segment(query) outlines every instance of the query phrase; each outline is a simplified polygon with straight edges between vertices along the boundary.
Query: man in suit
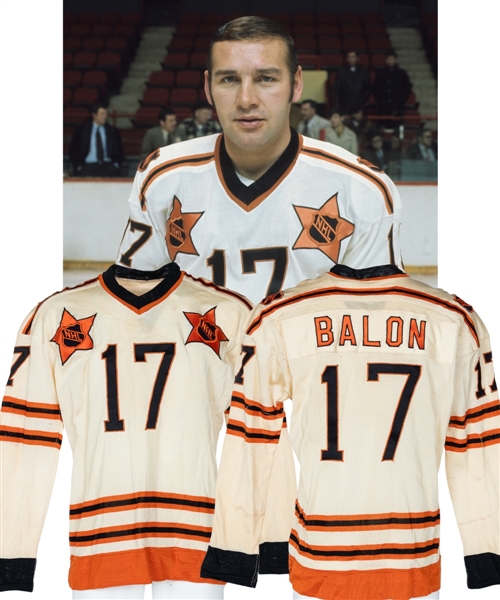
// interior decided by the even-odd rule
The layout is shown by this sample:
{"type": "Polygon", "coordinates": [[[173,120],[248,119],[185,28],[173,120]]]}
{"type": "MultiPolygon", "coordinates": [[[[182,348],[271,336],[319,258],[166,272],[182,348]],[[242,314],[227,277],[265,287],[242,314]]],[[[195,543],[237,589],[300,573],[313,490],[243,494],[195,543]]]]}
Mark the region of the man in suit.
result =
{"type": "Polygon", "coordinates": [[[419,135],[417,137],[416,143],[412,144],[408,149],[404,157],[409,160],[418,160],[437,161],[437,145],[433,137],[433,133],[431,130],[424,127],[420,131],[419,135]]]}
{"type": "Polygon", "coordinates": [[[347,52],[346,57],[346,64],[339,69],[335,85],[335,100],[336,104],[344,114],[349,114],[364,107],[370,95],[371,87],[368,72],[366,68],[359,64],[359,56],[357,51],[352,50],[347,52]]]}
{"type": "Polygon", "coordinates": [[[317,104],[314,100],[308,99],[303,101],[302,101],[300,110],[302,118],[297,127],[297,131],[303,135],[315,139],[320,139],[320,131],[330,126],[330,122],[327,119],[323,118],[316,114],[317,104]]]}
{"type": "Polygon", "coordinates": [[[123,162],[123,153],[120,134],[117,128],[107,123],[108,112],[107,107],[103,102],[96,102],[91,111],[92,117],[75,130],[70,145],[69,153],[73,169],[73,175],[95,177],[111,177],[119,175],[121,163],[123,162]]]}
{"type": "Polygon", "coordinates": [[[141,161],[158,148],[169,145],[177,141],[173,135],[177,125],[177,120],[176,115],[172,109],[168,108],[162,108],[158,114],[159,125],[147,130],[147,131],[143,140],[141,150],[141,161]]]}

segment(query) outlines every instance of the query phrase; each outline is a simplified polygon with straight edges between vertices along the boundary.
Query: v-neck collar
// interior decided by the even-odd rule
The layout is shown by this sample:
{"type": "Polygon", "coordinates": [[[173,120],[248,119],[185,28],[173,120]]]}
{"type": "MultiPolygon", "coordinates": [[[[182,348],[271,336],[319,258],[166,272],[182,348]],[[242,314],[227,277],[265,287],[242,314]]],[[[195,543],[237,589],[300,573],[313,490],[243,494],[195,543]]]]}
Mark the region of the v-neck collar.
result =
{"type": "Polygon", "coordinates": [[[360,269],[354,269],[346,265],[340,264],[336,264],[330,269],[330,273],[337,276],[348,279],[363,280],[367,279],[382,278],[398,276],[402,276],[407,277],[407,274],[394,265],[390,264],[371,267],[360,269]]]}
{"type": "Polygon", "coordinates": [[[138,314],[142,314],[158,304],[177,288],[181,282],[184,274],[175,262],[172,262],[154,271],[141,271],[124,267],[114,264],[98,277],[100,283],[104,290],[120,302],[138,314]],[[152,289],[144,294],[139,296],[129,291],[118,283],[116,277],[125,279],[149,281],[147,280],[161,279],[157,285],[152,289]]]}
{"type": "Polygon", "coordinates": [[[215,150],[215,158],[218,175],[229,197],[248,213],[255,208],[273,192],[293,168],[302,147],[302,138],[295,130],[291,129],[291,136],[289,144],[280,156],[261,177],[248,186],[241,181],[236,173],[233,165],[225,146],[224,135],[220,135],[217,140],[215,150]]]}

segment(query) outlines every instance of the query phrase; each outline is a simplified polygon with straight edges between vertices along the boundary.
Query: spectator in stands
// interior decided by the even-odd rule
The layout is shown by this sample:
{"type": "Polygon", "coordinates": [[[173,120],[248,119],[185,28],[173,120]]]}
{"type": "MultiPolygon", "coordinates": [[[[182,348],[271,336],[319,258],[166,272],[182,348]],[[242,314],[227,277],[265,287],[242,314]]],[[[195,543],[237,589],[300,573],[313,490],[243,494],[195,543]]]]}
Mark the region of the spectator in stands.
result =
{"type": "Polygon", "coordinates": [[[434,140],[432,130],[423,127],[418,134],[416,142],[409,147],[404,158],[411,160],[418,160],[437,161],[437,144],[434,140]]]}
{"type": "Polygon", "coordinates": [[[410,94],[412,87],[408,75],[405,70],[399,67],[397,63],[397,53],[393,50],[389,50],[386,54],[386,66],[377,72],[373,86],[373,93],[381,115],[400,116],[403,114],[405,104],[410,94]]]}
{"type": "Polygon", "coordinates": [[[334,108],[331,113],[329,126],[325,128],[325,139],[326,141],[341,147],[357,155],[358,153],[358,143],[356,135],[353,131],[344,125],[342,113],[338,108],[334,108]]]}
{"type": "MultiPolygon", "coordinates": [[[[369,147],[362,152],[361,153],[361,157],[382,170],[387,172],[390,160],[395,160],[399,157],[394,153],[392,149],[384,147],[384,142],[379,130],[373,130],[370,135],[369,140],[369,147]]],[[[390,140],[388,145],[391,145],[390,140]]]]}
{"type": "Polygon", "coordinates": [[[70,159],[73,169],[73,175],[87,177],[108,177],[119,176],[120,168],[124,158],[119,130],[107,122],[108,112],[107,106],[102,102],[96,102],[91,109],[91,117],[74,131],[69,150],[70,159]]]}
{"type": "Polygon", "coordinates": [[[349,114],[364,107],[370,95],[371,90],[369,77],[367,69],[359,64],[359,56],[357,52],[353,50],[346,53],[346,64],[341,67],[338,72],[335,84],[335,102],[343,114],[349,114]]]}
{"type": "Polygon", "coordinates": [[[143,140],[141,150],[141,160],[147,157],[152,152],[158,148],[169,145],[179,140],[174,139],[174,134],[177,124],[177,120],[175,112],[171,109],[167,108],[162,108],[158,114],[159,125],[150,129],[148,129],[143,140]]]}
{"type": "Polygon", "coordinates": [[[199,101],[193,108],[193,117],[185,119],[177,128],[174,135],[176,142],[211,135],[222,131],[220,124],[216,121],[212,119],[213,113],[213,107],[206,101],[199,101]]]}
{"type": "Polygon", "coordinates": [[[344,124],[355,133],[358,140],[358,146],[360,147],[365,144],[368,138],[368,135],[373,125],[368,118],[364,116],[362,107],[357,109],[344,117],[344,124]]]}
{"type": "Polygon", "coordinates": [[[302,101],[300,109],[302,120],[298,123],[297,128],[298,133],[314,139],[320,139],[320,130],[324,129],[330,125],[330,122],[326,119],[316,114],[317,108],[317,103],[311,99],[302,101]]]}

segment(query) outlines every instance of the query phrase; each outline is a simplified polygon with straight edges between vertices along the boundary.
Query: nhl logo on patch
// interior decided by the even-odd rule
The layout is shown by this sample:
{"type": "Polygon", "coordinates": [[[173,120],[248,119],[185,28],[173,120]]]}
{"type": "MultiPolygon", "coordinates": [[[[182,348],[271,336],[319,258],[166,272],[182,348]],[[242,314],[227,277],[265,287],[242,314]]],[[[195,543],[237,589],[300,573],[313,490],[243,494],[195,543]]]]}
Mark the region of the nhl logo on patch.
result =
{"type": "Polygon", "coordinates": [[[62,364],[64,365],[69,358],[77,351],[86,350],[90,350],[94,347],[90,332],[94,322],[96,315],[80,319],[76,319],[71,313],[64,308],[60,324],[56,332],[51,341],[57,344],[62,364]]]}
{"type": "Polygon", "coordinates": [[[172,246],[179,247],[185,242],[186,238],[186,234],[183,227],[184,227],[183,219],[181,218],[176,220],[169,223],[169,233],[170,243],[172,246]]]}
{"type": "Polygon", "coordinates": [[[309,236],[319,244],[330,244],[336,239],[336,230],[339,222],[338,219],[327,215],[323,215],[320,213],[316,213],[312,224],[309,229],[309,236]]]}
{"type": "Polygon", "coordinates": [[[74,324],[61,329],[62,344],[67,347],[72,348],[78,346],[85,341],[85,336],[83,332],[79,323],[74,324]]]}
{"type": "Polygon", "coordinates": [[[216,325],[209,322],[204,319],[201,319],[197,328],[199,336],[208,342],[214,342],[216,339],[216,325]]]}
{"type": "Polygon", "coordinates": [[[216,322],[215,312],[216,308],[215,306],[204,314],[185,312],[184,313],[192,328],[186,340],[185,344],[194,343],[201,343],[211,348],[220,359],[220,343],[224,341],[228,341],[228,339],[220,327],[216,322]]]}

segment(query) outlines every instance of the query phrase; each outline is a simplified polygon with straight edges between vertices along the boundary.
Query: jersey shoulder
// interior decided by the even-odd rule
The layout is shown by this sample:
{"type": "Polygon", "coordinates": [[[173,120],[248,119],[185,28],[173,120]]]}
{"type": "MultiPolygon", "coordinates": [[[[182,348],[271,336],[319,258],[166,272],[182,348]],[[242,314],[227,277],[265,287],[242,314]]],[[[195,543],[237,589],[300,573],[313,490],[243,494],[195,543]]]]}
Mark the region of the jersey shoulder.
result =
{"type": "Polygon", "coordinates": [[[252,303],[244,296],[238,293],[215,284],[208,279],[195,277],[185,272],[183,281],[187,286],[191,286],[194,288],[192,293],[201,294],[209,297],[212,296],[215,301],[221,301],[236,306],[241,310],[248,312],[253,308],[252,303]]]}

